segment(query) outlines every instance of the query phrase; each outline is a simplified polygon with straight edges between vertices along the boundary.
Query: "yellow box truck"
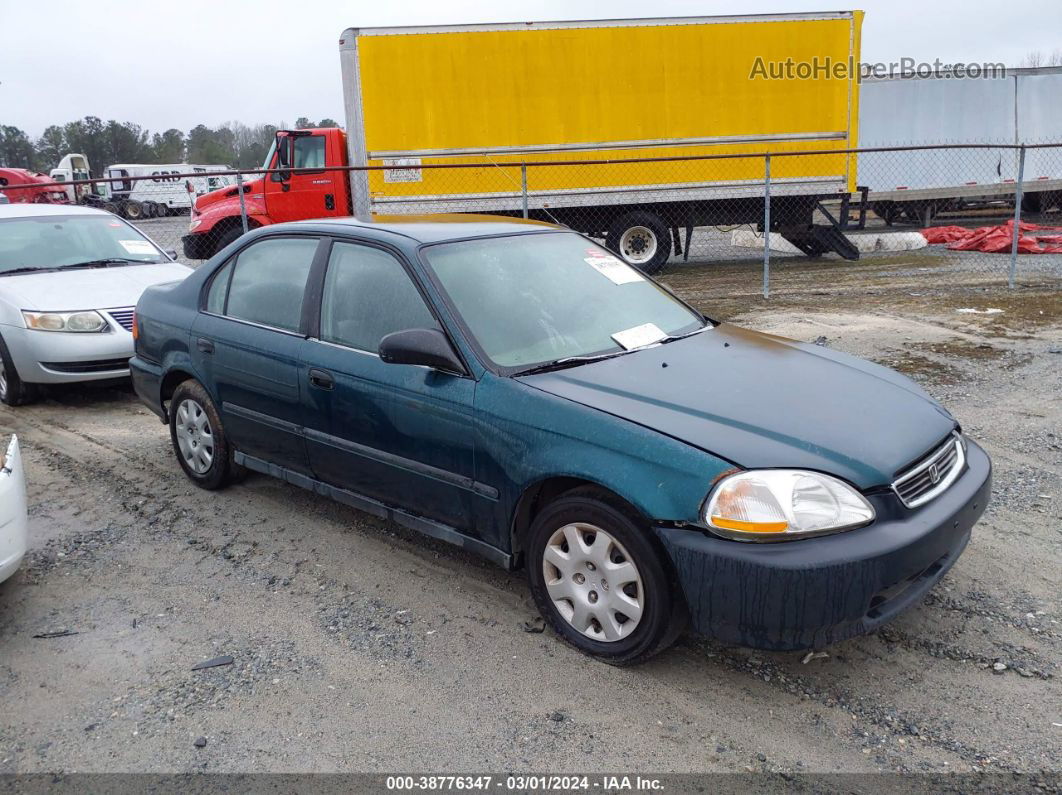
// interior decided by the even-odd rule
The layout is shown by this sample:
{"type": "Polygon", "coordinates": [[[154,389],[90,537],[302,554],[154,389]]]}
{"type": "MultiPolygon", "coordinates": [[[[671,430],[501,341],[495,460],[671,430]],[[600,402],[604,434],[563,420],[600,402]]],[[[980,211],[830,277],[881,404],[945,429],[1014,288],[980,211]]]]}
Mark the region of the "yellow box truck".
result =
{"type": "Polygon", "coordinates": [[[557,221],[601,239],[629,261],[649,271],[659,268],[681,244],[679,229],[697,226],[762,222],[764,206],[764,158],[682,159],[716,155],[813,151],[828,154],[771,158],[771,226],[812,254],[831,248],[855,257],[842,235],[812,226],[812,213],[819,202],[855,191],[855,159],[839,151],[856,146],[861,11],[736,16],[348,29],[340,37],[349,165],[388,168],[351,172],[351,198],[355,213],[489,212],[557,221]]]}

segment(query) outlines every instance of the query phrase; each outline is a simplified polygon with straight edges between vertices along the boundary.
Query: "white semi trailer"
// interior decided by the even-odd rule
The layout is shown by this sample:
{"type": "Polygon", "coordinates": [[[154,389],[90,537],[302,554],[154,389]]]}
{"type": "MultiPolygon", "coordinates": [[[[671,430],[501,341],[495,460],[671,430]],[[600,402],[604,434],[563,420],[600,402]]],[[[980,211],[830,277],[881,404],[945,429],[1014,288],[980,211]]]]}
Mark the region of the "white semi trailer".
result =
{"type": "Polygon", "coordinates": [[[165,217],[170,214],[188,210],[196,196],[231,184],[231,178],[213,173],[232,170],[226,165],[177,163],[173,164],[112,164],[104,170],[110,201],[115,204],[122,215],[131,219],[155,216],[165,217]],[[183,176],[192,173],[202,176],[190,178],[183,176]],[[193,190],[187,189],[191,183],[193,190]]]}
{"type": "MultiPolygon", "coordinates": [[[[1005,77],[980,79],[947,77],[864,79],[860,93],[859,144],[865,148],[951,144],[1015,144],[1062,143],[1062,67],[1007,69],[1005,77]]],[[[858,184],[867,187],[870,207],[888,223],[903,219],[927,225],[936,213],[997,203],[1014,205],[1018,178],[1019,150],[1013,149],[962,148],[860,154],[858,164],[858,184]]],[[[1062,205],[1062,149],[1027,149],[1022,180],[1023,209],[1034,214],[1062,205]]]]}

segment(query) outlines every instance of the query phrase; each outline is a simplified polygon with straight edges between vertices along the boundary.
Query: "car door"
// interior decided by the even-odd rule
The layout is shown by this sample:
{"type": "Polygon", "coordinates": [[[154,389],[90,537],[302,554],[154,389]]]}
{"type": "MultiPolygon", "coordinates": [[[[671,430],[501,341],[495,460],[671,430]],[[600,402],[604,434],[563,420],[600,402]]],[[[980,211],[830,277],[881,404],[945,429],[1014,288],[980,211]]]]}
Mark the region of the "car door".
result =
{"type": "Polygon", "coordinates": [[[212,277],[203,307],[192,327],[191,354],[219,408],[229,438],[240,452],[307,474],[309,469],[301,428],[301,391],[298,360],[305,342],[303,302],[312,265],[321,240],[315,236],[279,236],[260,238],[242,249],[212,277]]]}
{"type": "Polygon", "coordinates": [[[319,479],[462,529],[470,528],[470,494],[474,473],[472,419],[475,380],[420,366],[384,363],[377,354],[381,337],[408,328],[441,328],[400,257],[387,249],[364,243],[335,241],[332,246],[323,280],[317,335],[308,340],[302,363],[308,455],[312,469],[319,479]]]}
{"type": "Polygon", "coordinates": [[[296,169],[310,169],[302,172],[294,171],[276,172],[269,175],[264,184],[269,217],[275,222],[335,216],[341,213],[340,203],[337,199],[345,190],[345,171],[327,171],[329,137],[323,133],[294,135],[283,141],[292,140],[292,166],[296,169]]]}

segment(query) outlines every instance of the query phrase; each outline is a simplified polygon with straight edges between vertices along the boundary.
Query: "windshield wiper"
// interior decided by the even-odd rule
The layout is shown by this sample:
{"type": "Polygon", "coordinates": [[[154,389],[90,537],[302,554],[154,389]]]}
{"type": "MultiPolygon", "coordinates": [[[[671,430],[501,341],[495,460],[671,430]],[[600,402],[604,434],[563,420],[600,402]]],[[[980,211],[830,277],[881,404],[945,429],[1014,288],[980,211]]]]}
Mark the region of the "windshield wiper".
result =
{"type": "Polygon", "coordinates": [[[46,272],[58,270],[57,268],[49,266],[25,266],[17,268],[3,271],[0,271],[0,276],[4,276],[28,273],[33,272],[46,272]]]}
{"type": "Polygon", "coordinates": [[[664,344],[695,335],[709,329],[714,328],[710,323],[706,323],[705,325],[686,333],[670,335],[663,338],[656,343],[652,344],[664,344]]]}
{"type": "Polygon", "coordinates": [[[516,375],[523,376],[573,367],[588,363],[614,358],[632,351],[623,350],[604,354],[585,356],[573,356],[559,359],[532,367],[518,372],[516,375]]]}
{"type": "Polygon", "coordinates": [[[118,266],[132,264],[153,264],[142,260],[118,257],[113,257],[109,258],[102,258],[58,266],[63,269],[72,268],[84,268],[103,267],[118,266]]]}

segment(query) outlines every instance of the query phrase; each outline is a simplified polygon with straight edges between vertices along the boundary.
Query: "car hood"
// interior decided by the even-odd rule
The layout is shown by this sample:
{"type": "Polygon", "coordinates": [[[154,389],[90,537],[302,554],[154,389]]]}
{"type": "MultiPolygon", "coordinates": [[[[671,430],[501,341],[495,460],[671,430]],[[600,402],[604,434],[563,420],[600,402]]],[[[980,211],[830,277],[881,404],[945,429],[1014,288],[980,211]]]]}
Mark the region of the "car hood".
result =
{"type": "Polygon", "coordinates": [[[71,311],[135,306],[143,291],[151,285],[184,279],[193,270],[178,263],[163,263],[34,273],[0,277],[0,294],[20,309],[43,311],[71,311]]]}
{"type": "Polygon", "coordinates": [[[888,484],[897,473],[928,451],[957,426],[954,419],[911,380],[891,370],[835,351],[724,324],[684,339],[578,367],[518,378],[525,384],[649,427],[747,468],[805,468],[830,473],[863,488],[888,484]]]}

